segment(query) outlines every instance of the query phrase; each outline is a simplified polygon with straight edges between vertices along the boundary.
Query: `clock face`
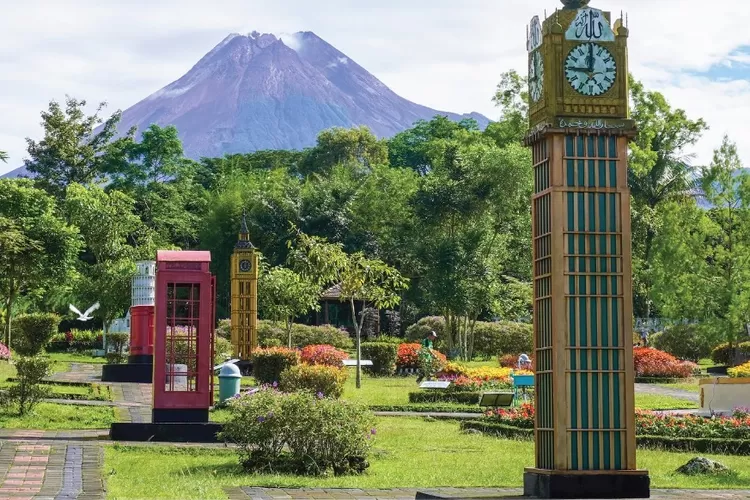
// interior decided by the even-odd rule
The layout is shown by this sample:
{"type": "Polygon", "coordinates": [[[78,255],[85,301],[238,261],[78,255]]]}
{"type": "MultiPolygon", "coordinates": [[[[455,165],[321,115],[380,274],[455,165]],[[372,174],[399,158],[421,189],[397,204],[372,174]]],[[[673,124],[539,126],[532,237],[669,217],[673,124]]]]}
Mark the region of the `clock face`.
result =
{"type": "Polygon", "coordinates": [[[604,47],[595,43],[582,43],[571,50],[566,59],[564,68],[567,81],[580,94],[588,96],[596,96],[606,93],[613,85],[617,75],[616,62],[611,53],[604,47]]]}
{"type": "Polygon", "coordinates": [[[239,262],[239,270],[242,272],[248,272],[251,270],[252,266],[251,261],[249,260],[244,259],[239,262]]]}
{"type": "Polygon", "coordinates": [[[529,60],[529,94],[532,101],[536,102],[540,100],[542,96],[544,80],[544,68],[542,54],[538,51],[531,53],[529,60]]]}

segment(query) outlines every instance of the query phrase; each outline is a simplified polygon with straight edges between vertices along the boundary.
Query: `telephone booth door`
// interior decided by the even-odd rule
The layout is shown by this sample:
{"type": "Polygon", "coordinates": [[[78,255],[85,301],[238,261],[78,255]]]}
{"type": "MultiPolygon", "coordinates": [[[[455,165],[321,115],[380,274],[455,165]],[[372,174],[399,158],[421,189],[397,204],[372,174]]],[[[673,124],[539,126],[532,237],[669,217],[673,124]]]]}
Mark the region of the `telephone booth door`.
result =
{"type": "Polygon", "coordinates": [[[210,253],[191,251],[159,251],[157,261],[154,354],[153,392],[154,396],[153,422],[208,422],[208,410],[212,402],[212,374],[214,295],[213,278],[209,271],[210,253]]]}

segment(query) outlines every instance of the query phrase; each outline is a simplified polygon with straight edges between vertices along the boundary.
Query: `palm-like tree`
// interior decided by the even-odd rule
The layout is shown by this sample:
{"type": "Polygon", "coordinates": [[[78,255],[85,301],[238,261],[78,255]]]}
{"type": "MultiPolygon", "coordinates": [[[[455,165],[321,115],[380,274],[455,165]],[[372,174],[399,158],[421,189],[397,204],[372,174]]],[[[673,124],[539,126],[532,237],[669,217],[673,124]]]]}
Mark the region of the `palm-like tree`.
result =
{"type": "Polygon", "coordinates": [[[7,163],[8,156],[6,152],[2,151],[0,151],[0,161],[7,163]]]}

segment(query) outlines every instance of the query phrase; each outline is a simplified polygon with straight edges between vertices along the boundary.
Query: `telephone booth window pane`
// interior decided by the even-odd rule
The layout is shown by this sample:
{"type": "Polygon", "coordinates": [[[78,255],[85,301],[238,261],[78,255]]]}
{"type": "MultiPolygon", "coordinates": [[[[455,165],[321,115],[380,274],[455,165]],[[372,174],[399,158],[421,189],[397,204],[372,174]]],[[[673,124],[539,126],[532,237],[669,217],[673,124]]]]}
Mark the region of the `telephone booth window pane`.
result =
{"type": "Polygon", "coordinates": [[[198,352],[199,324],[197,312],[200,305],[200,284],[193,284],[167,283],[167,309],[165,358],[165,392],[197,392],[198,380],[198,352]]]}

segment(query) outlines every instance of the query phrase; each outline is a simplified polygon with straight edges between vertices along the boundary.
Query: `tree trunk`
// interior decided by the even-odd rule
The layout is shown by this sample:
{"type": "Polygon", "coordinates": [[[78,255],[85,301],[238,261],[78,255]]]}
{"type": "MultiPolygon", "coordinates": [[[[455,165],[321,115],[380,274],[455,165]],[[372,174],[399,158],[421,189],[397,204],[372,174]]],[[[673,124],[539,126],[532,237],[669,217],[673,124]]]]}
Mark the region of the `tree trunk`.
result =
{"type": "MultiPolygon", "coordinates": [[[[9,293],[8,297],[6,301],[6,313],[4,329],[5,337],[5,344],[10,350],[11,342],[11,321],[12,309],[15,298],[16,293],[15,286],[15,281],[12,277],[8,280],[10,281],[9,289],[9,293]]],[[[11,274],[13,271],[13,267],[11,264],[11,274]]]]}
{"type": "Polygon", "coordinates": [[[361,338],[361,328],[359,324],[356,319],[356,313],[355,302],[353,298],[350,298],[350,303],[352,318],[355,329],[355,338],[356,360],[356,388],[359,389],[361,388],[361,338]]]}
{"type": "Polygon", "coordinates": [[[287,318],[286,322],[288,341],[288,348],[291,349],[292,347],[292,325],[293,323],[292,318],[287,318]]]}

